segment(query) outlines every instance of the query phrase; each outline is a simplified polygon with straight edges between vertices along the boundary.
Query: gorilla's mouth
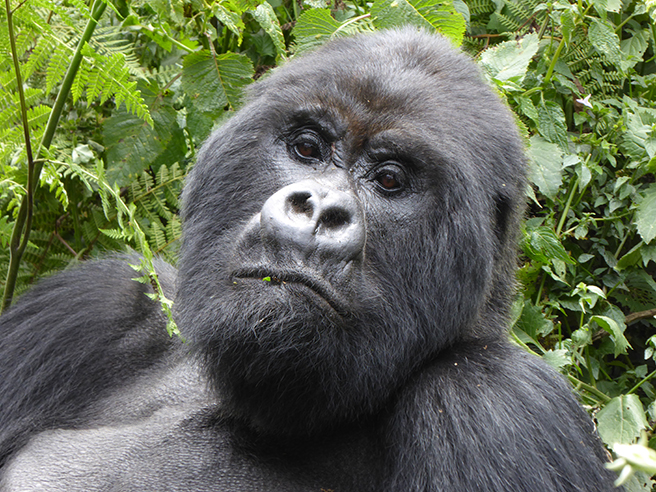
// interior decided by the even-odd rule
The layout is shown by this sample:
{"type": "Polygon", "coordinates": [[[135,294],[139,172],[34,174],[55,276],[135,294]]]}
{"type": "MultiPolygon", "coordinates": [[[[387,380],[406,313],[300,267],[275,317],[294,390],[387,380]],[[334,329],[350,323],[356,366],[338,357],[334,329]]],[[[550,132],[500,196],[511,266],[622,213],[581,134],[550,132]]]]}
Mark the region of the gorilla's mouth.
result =
{"type": "Polygon", "coordinates": [[[300,285],[307,288],[324,301],[341,317],[347,316],[348,310],[345,303],[336,291],[325,279],[318,275],[310,275],[304,272],[280,270],[262,267],[240,269],[232,273],[231,279],[253,279],[276,286],[289,285],[300,285]]]}

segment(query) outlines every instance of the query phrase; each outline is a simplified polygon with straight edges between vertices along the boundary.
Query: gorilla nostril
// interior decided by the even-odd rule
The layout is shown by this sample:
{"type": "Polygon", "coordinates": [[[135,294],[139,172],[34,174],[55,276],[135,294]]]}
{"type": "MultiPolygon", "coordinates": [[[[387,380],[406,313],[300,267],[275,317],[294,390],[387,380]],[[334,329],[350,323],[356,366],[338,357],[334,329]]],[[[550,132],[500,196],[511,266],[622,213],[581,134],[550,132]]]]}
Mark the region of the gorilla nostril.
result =
{"type": "Polygon", "coordinates": [[[330,229],[336,229],[345,225],[348,225],[351,221],[351,214],[346,210],[342,208],[337,208],[333,207],[327,209],[322,212],[318,220],[318,227],[324,227],[330,229]]]}
{"type": "Polygon", "coordinates": [[[288,203],[292,212],[301,215],[305,215],[309,218],[311,218],[313,214],[313,206],[310,200],[311,193],[307,192],[298,192],[292,194],[288,199],[288,203]]]}

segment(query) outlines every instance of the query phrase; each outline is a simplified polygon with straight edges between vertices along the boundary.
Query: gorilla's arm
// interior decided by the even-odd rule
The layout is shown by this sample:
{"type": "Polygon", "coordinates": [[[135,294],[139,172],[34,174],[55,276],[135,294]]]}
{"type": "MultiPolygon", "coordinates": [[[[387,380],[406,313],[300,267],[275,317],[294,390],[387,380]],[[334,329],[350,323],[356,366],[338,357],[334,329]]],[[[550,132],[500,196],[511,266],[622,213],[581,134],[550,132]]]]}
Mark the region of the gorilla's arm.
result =
{"type": "MultiPolygon", "coordinates": [[[[0,317],[0,467],[10,453],[24,444],[29,435],[54,426],[72,426],[82,410],[109,389],[126,384],[131,378],[160,358],[171,342],[164,328],[165,321],[158,305],[144,294],[151,288],[131,279],[138,276],[124,258],[87,263],[83,266],[47,279],[22,297],[14,307],[0,317]]],[[[171,294],[176,270],[159,262],[157,266],[163,287],[171,294]]]]}
{"type": "Polygon", "coordinates": [[[444,353],[438,362],[418,374],[417,378],[404,389],[389,421],[387,435],[390,445],[389,465],[393,471],[390,490],[408,492],[434,490],[463,491],[505,491],[522,492],[595,491],[600,492],[616,490],[612,484],[613,474],[602,466],[607,459],[589,418],[573,397],[569,388],[562,378],[535,357],[505,343],[468,342],[444,353]]]}

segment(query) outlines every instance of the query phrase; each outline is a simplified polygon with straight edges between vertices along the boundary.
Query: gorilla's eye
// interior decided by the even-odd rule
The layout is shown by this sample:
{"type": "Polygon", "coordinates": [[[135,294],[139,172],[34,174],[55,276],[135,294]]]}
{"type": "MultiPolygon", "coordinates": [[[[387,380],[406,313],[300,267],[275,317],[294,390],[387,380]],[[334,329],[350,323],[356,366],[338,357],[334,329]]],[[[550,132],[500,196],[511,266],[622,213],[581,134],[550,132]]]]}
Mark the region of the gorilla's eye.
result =
{"type": "Polygon", "coordinates": [[[289,143],[289,149],[293,156],[303,161],[312,161],[321,160],[324,158],[327,145],[316,132],[306,131],[295,136],[289,143]]]}
{"type": "Polygon", "coordinates": [[[377,182],[384,188],[388,190],[391,190],[399,188],[400,184],[397,179],[397,177],[394,173],[390,172],[380,173],[376,178],[377,182]]]}
{"type": "Polygon", "coordinates": [[[379,170],[374,174],[372,179],[381,190],[385,192],[395,192],[400,191],[406,186],[406,179],[403,170],[394,165],[395,166],[387,166],[379,170]]]}
{"type": "Polygon", "coordinates": [[[310,159],[308,158],[320,159],[321,155],[319,149],[312,144],[308,142],[301,142],[296,144],[294,148],[299,156],[303,158],[310,159]]]}

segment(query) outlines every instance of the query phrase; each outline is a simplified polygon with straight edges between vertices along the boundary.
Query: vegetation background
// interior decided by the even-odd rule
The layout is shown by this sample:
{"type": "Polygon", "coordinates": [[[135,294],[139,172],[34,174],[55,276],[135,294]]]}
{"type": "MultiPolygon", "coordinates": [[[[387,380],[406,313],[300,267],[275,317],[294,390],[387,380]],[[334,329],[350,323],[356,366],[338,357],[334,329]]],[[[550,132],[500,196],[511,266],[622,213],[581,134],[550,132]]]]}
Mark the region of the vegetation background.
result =
{"type": "Polygon", "coordinates": [[[656,386],[656,280],[656,0],[260,0],[93,0],[5,0],[0,12],[0,262],[4,307],[38,279],[90,257],[132,247],[144,255],[135,277],[152,284],[163,308],[170,313],[171,301],[163,296],[151,263],[156,254],[175,264],[180,232],[178,196],[197,149],[210,132],[238,108],[242,89],[278,64],[333,37],[408,24],[443,33],[478,61],[489,81],[515,112],[530,158],[529,208],[522,236],[521,292],[514,306],[512,336],[517,343],[540,356],[564,374],[596,420],[601,437],[618,459],[614,464],[630,491],[651,490],[656,466],[656,386]]]}

